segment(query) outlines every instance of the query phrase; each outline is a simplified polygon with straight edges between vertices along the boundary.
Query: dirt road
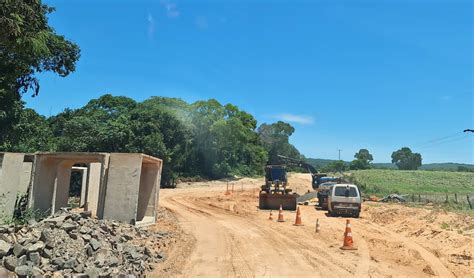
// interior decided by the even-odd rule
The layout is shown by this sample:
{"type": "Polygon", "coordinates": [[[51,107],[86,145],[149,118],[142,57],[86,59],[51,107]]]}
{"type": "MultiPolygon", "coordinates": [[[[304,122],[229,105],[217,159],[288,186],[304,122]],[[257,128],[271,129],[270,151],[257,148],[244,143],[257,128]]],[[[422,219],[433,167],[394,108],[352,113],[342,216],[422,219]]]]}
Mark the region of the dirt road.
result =
{"type": "MultiPolygon", "coordinates": [[[[366,205],[360,219],[351,219],[354,238],[358,251],[343,251],[339,249],[342,243],[345,222],[345,218],[328,218],[324,211],[317,210],[312,206],[302,206],[302,218],[304,226],[297,227],[292,225],[295,217],[295,212],[285,212],[286,222],[280,223],[267,220],[269,212],[257,210],[258,192],[257,187],[259,181],[248,180],[235,184],[235,193],[225,196],[225,184],[213,183],[210,187],[188,188],[160,191],[160,204],[175,214],[183,230],[196,241],[185,240],[175,246],[165,271],[159,271],[159,275],[189,277],[362,277],[419,277],[428,276],[451,277],[472,277],[474,273],[474,263],[472,258],[473,240],[472,227],[462,225],[458,227],[464,234],[439,228],[437,219],[430,222],[425,221],[431,212],[427,210],[403,207],[396,205],[389,206],[366,205]],[[315,234],[315,222],[318,217],[321,224],[321,233],[315,234]]],[[[442,217],[445,221],[463,222],[458,215],[447,214],[442,217]]],[[[463,220],[473,221],[472,217],[463,220]]]]}

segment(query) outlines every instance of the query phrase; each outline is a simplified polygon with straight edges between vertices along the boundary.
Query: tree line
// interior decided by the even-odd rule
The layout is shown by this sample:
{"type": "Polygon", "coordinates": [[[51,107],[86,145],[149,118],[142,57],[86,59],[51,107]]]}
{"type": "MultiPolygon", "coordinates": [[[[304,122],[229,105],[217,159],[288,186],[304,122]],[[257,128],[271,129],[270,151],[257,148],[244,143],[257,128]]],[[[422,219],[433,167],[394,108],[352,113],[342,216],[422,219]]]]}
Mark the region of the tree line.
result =
{"type": "MultiPolygon", "coordinates": [[[[372,162],[373,158],[372,154],[366,149],[360,149],[354,156],[355,159],[349,163],[339,160],[328,163],[326,166],[322,167],[322,171],[327,172],[342,172],[348,170],[360,170],[369,169],[373,168],[372,162]]],[[[391,156],[392,160],[391,161],[396,165],[399,170],[417,170],[422,164],[422,158],[421,154],[417,153],[413,153],[411,149],[407,147],[402,147],[402,148],[393,152],[391,156]]]]}
{"type": "Polygon", "coordinates": [[[199,177],[217,179],[232,176],[262,175],[263,167],[266,163],[276,163],[278,154],[300,159],[300,152],[288,141],[295,130],[289,123],[279,122],[257,126],[257,121],[252,115],[231,104],[223,105],[214,99],[189,103],[177,98],[152,97],[140,103],[128,97],[107,94],[90,101],[84,106],[78,109],[67,109],[57,115],[48,118],[40,115],[32,109],[24,108],[20,111],[18,120],[0,142],[0,150],[18,152],[54,151],[77,152],[140,152],[161,158],[164,162],[162,177],[162,184],[169,187],[177,177],[199,177]]]}

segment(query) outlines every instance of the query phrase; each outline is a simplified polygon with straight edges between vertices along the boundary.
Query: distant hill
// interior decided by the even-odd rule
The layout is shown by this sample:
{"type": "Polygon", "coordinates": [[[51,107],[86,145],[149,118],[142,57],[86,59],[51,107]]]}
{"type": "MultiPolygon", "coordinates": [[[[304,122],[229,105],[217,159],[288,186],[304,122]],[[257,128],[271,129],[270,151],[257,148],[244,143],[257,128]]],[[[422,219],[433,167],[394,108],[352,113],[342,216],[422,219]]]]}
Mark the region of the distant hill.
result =
{"type": "MultiPolygon", "coordinates": [[[[433,163],[425,164],[420,167],[420,170],[443,171],[457,171],[459,166],[465,167],[469,169],[474,170],[474,164],[453,163],[449,162],[447,163],[433,163]]],[[[307,158],[306,161],[318,169],[324,167],[328,164],[338,160],[324,159],[307,158]]],[[[392,163],[373,163],[373,167],[377,169],[397,169],[396,165],[392,163]]],[[[351,162],[344,161],[345,164],[349,165],[351,162]]]]}
{"type": "MultiPolygon", "coordinates": [[[[306,158],[306,160],[309,164],[313,165],[316,169],[324,167],[330,163],[337,161],[337,160],[326,159],[322,159],[306,158]]],[[[351,162],[344,161],[345,164],[349,165],[350,163],[351,162]]]]}

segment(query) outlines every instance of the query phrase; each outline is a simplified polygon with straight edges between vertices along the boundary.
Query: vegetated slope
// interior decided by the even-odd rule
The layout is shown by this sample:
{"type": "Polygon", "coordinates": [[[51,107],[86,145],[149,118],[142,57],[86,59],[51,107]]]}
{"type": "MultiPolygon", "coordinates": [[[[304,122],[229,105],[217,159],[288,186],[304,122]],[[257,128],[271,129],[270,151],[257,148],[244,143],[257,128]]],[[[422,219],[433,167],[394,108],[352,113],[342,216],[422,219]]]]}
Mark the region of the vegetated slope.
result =
{"type": "MultiPolygon", "coordinates": [[[[434,163],[424,164],[419,168],[420,170],[443,171],[457,171],[459,166],[466,167],[466,168],[474,170],[474,165],[472,164],[454,163],[449,162],[445,163],[434,163]]],[[[338,160],[326,159],[306,158],[306,161],[318,169],[324,167],[333,162],[335,162],[338,160]]],[[[397,169],[396,165],[392,163],[372,163],[373,168],[380,169],[397,169]]],[[[347,166],[351,163],[345,160],[344,162],[347,166]]]]}
{"type": "Polygon", "coordinates": [[[422,170],[414,171],[390,170],[370,169],[372,170],[361,170],[348,172],[346,175],[350,181],[359,185],[367,193],[378,193],[382,194],[397,193],[474,193],[474,173],[466,172],[420,171],[422,170]]]}

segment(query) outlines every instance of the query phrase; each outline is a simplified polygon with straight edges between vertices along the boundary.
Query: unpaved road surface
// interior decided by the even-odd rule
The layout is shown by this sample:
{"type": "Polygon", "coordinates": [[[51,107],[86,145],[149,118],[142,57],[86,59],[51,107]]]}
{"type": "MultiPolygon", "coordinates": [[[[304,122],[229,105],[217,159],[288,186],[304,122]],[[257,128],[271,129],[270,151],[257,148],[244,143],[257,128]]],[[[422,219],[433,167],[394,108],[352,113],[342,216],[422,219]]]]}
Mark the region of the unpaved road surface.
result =
{"type": "MultiPolygon", "coordinates": [[[[339,249],[342,244],[346,218],[334,218],[326,216],[325,211],[316,210],[314,206],[301,206],[303,226],[293,226],[296,213],[284,211],[286,222],[282,223],[268,220],[269,212],[257,210],[259,180],[245,179],[234,183],[234,194],[225,195],[225,183],[214,182],[196,187],[191,186],[176,189],[160,191],[160,204],[174,214],[185,235],[172,249],[167,262],[156,271],[154,275],[173,277],[384,277],[474,277],[473,245],[474,219],[470,216],[395,205],[364,204],[364,209],[360,219],[351,219],[354,241],[358,247],[358,251],[343,251],[339,249]],[[315,220],[320,220],[321,233],[315,233],[315,220]]],[[[298,175],[293,175],[294,185],[298,191],[306,191],[306,177],[298,175]]]]}

